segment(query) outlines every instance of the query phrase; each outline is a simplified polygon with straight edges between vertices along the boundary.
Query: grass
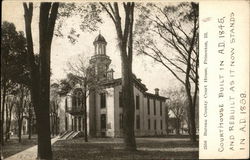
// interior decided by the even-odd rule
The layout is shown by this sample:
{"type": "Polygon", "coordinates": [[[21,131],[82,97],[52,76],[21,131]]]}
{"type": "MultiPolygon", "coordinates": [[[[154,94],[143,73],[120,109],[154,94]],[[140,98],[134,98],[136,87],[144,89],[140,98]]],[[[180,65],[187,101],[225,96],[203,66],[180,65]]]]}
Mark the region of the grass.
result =
{"type": "Polygon", "coordinates": [[[5,158],[20,152],[33,146],[37,144],[37,137],[36,135],[32,135],[32,138],[29,140],[27,135],[23,135],[22,138],[22,139],[21,143],[18,142],[18,138],[16,136],[12,136],[6,143],[5,141],[5,145],[3,147],[3,157],[5,157],[5,158]]]}
{"type": "Polygon", "coordinates": [[[114,138],[91,139],[86,143],[82,137],[78,139],[70,140],[60,140],[56,142],[53,146],[53,159],[60,160],[58,159],[69,160],[75,160],[79,159],[92,160],[97,160],[101,159],[108,160],[132,160],[134,159],[139,160],[158,159],[156,160],[175,159],[198,159],[198,143],[191,143],[188,138],[137,138],[137,147],[138,151],[132,152],[123,150],[123,146],[122,139],[118,138],[112,139],[114,138]]]}

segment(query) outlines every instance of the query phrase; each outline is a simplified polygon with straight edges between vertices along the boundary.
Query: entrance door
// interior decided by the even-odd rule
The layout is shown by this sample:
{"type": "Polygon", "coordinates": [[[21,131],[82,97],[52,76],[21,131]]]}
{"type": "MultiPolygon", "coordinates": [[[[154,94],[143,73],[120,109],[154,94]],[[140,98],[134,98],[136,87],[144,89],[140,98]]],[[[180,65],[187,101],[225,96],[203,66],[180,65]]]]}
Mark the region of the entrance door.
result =
{"type": "Polygon", "coordinates": [[[78,117],[78,131],[82,131],[81,127],[82,125],[82,121],[81,117],[78,117]]]}
{"type": "Polygon", "coordinates": [[[77,117],[74,117],[74,131],[77,131],[77,117]]]}
{"type": "Polygon", "coordinates": [[[106,136],[106,114],[101,114],[101,134],[103,137],[106,136]]]}

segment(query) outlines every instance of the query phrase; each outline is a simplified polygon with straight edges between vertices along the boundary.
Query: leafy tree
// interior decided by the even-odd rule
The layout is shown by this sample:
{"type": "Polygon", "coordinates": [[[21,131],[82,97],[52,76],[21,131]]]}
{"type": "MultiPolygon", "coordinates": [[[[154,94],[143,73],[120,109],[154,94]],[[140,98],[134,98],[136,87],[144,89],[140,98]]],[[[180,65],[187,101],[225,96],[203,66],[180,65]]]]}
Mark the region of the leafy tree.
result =
{"type": "Polygon", "coordinates": [[[39,29],[39,63],[36,63],[33,45],[32,31],[31,27],[33,12],[33,3],[23,3],[25,24],[25,29],[27,41],[28,61],[30,73],[31,81],[31,97],[32,103],[34,107],[37,122],[38,142],[38,153],[37,157],[41,159],[52,159],[51,143],[50,138],[50,122],[49,118],[50,92],[50,63],[51,45],[53,37],[54,29],[58,11],[59,3],[54,3],[40,2],[39,29]]]}
{"type": "Polygon", "coordinates": [[[14,109],[15,113],[15,117],[17,121],[18,131],[18,137],[19,143],[21,142],[22,130],[23,125],[23,121],[26,109],[28,108],[29,101],[28,96],[29,98],[29,92],[28,88],[27,88],[22,84],[18,86],[17,92],[16,97],[17,95],[17,101],[14,109]]]}
{"type": "Polygon", "coordinates": [[[6,123],[5,127],[6,125],[5,136],[5,141],[9,140],[10,138],[10,129],[12,117],[12,113],[14,106],[15,108],[16,103],[17,99],[16,101],[16,97],[13,93],[12,95],[8,95],[6,98],[6,123]]]}
{"type": "Polygon", "coordinates": [[[31,139],[32,133],[33,120],[34,114],[34,110],[31,100],[28,105],[27,112],[26,110],[27,115],[28,125],[28,139],[31,139]]]}
{"type": "Polygon", "coordinates": [[[147,55],[165,67],[185,88],[188,100],[188,113],[191,132],[190,138],[192,141],[196,141],[195,110],[198,90],[198,81],[199,77],[198,72],[199,63],[198,40],[198,31],[199,27],[198,20],[198,4],[194,3],[180,3],[177,5],[171,5],[167,6],[160,3],[156,4],[149,3],[138,5],[141,11],[139,15],[141,17],[136,24],[136,31],[137,35],[136,44],[137,51],[141,54],[147,55]]]}
{"type": "MultiPolygon", "coordinates": [[[[6,93],[10,94],[13,90],[14,89],[16,84],[18,83],[22,83],[26,85],[28,85],[30,81],[27,73],[27,67],[25,64],[25,58],[26,50],[25,45],[26,45],[24,36],[23,32],[17,32],[14,24],[4,21],[2,24],[2,28],[1,32],[2,34],[1,38],[2,42],[1,45],[1,94],[2,98],[0,119],[1,121],[1,129],[0,127],[1,135],[1,140],[2,146],[4,143],[3,139],[4,137],[3,131],[4,117],[4,113],[6,105],[5,103],[6,93]]],[[[7,108],[6,111],[6,116],[8,111],[8,109],[7,108]]]]}

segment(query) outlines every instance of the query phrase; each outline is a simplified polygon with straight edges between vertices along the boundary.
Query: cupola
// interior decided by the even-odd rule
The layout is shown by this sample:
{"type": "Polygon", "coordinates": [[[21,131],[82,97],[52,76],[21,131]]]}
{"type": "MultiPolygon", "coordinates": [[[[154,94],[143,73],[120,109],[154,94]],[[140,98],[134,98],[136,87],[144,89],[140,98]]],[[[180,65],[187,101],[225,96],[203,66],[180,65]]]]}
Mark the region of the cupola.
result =
{"type": "Polygon", "coordinates": [[[106,47],[107,43],[105,39],[101,34],[100,32],[99,34],[95,39],[93,43],[95,48],[95,55],[105,55],[106,53],[106,47]]]}

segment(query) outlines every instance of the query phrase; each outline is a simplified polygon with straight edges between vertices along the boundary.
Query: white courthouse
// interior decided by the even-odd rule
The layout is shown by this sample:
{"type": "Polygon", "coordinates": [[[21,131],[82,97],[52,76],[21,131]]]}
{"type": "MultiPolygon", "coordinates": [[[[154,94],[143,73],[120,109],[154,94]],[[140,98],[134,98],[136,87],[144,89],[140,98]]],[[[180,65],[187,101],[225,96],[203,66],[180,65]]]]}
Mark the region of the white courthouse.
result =
{"type": "MultiPolygon", "coordinates": [[[[87,100],[87,110],[88,134],[92,137],[122,137],[123,123],[123,109],[121,95],[121,78],[117,79],[112,78],[114,70],[109,67],[111,60],[106,52],[106,47],[107,43],[104,37],[100,33],[94,41],[94,53],[89,62],[89,69],[94,73],[98,80],[98,91],[90,90],[87,100]]],[[[156,88],[154,94],[148,93],[145,85],[135,75],[133,81],[134,90],[135,112],[135,136],[147,136],[166,135],[166,107],[165,102],[167,98],[159,95],[159,89],[156,88]]],[[[85,130],[84,121],[84,108],[82,104],[82,90],[80,85],[76,85],[74,89],[65,96],[61,97],[60,108],[66,112],[60,117],[60,128],[61,132],[66,131],[73,131],[79,133],[85,130]]]]}

